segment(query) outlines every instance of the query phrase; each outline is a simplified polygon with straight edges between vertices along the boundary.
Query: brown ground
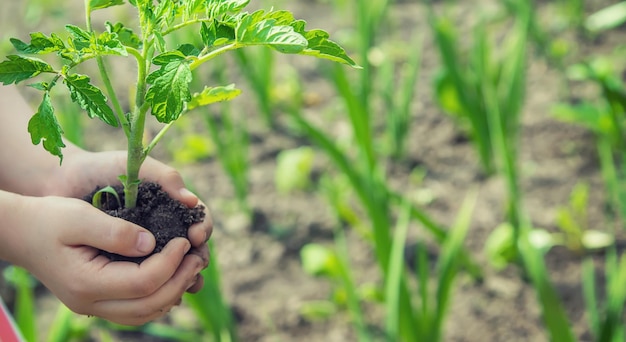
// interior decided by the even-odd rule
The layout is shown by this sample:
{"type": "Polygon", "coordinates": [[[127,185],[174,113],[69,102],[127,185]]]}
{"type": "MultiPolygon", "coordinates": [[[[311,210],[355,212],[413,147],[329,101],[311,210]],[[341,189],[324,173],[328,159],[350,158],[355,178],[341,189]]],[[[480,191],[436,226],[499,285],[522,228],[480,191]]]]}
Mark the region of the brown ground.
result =
{"type": "MultiPolygon", "coordinates": [[[[331,245],[336,224],[332,213],[319,193],[303,192],[287,196],[278,194],[274,186],[275,157],[280,150],[299,146],[302,142],[284,133],[264,130],[259,115],[254,115],[257,106],[249,90],[233,104],[235,111],[246,116],[251,134],[250,204],[258,214],[252,222],[235,210],[234,192],[218,161],[212,158],[178,168],[209,205],[216,223],[213,237],[225,294],[241,317],[238,327],[242,341],[349,341],[355,339],[347,314],[339,314],[326,321],[308,322],[299,315],[300,306],[308,301],[327,298],[331,285],[325,280],[311,278],[301,270],[298,251],[306,243],[315,242],[331,245]]],[[[479,188],[479,198],[466,244],[475,259],[484,265],[485,281],[480,284],[473,283],[467,276],[461,275],[452,301],[444,341],[546,341],[548,337],[542,326],[539,307],[532,289],[513,268],[498,272],[488,267],[482,251],[485,240],[492,229],[502,222],[506,191],[502,180],[497,178],[482,179],[473,147],[461,138],[455,125],[433,102],[431,81],[438,64],[438,57],[428,34],[423,6],[401,1],[391,9],[398,27],[391,38],[403,43],[413,34],[423,34],[425,38],[421,75],[413,105],[408,162],[390,167],[390,181],[393,187],[432,195],[432,201],[424,207],[440,224],[449,225],[453,222],[463,197],[470,189],[479,188]],[[416,165],[427,171],[423,183],[417,185],[409,181],[409,173],[416,165]]],[[[569,194],[576,182],[590,183],[590,227],[604,229],[602,183],[592,135],[580,128],[555,121],[550,114],[551,106],[564,99],[560,74],[535,56],[528,70],[528,94],[523,113],[520,162],[525,208],[535,227],[555,230],[555,211],[567,202],[569,194]]],[[[556,249],[548,254],[547,265],[576,332],[582,341],[590,340],[581,296],[579,258],[564,249],[556,249]]],[[[340,104],[331,85],[317,72],[318,64],[305,58],[288,58],[289,63],[297,65],[305,82],[306,97],[314,100],[305,113],[319,118],[315,122],[334,122],[331,131],[342,132],[348,120],[337,109],[340,104]]],[[[333,15],[328,4],[314,1],[294,1],[284,5],[298,16],[307,20],[310,28],[323,27],[340,40],[348,38],[352,20],[333,15]]],[[[349,247],[356,278],[361,282],[380,282],[371,249],[353,232],[348,232],[349,247]]],[[[598,41],[580,40],[577,45],[580,54],[609,53],[623,37],[623,32],[617,31],[598,41]]],[[[458,10],[463,15],[469,9],[492,10],[491,1],[463,1],[458,10]]],[[[318,154],[315,173],[332,170],[332,166],[318,154]]],[[[123,148],[114,141],[104,146],[90,139],[87,144],[94,149],[123,148]]],[[[370,309],[368,320],[379,323],[383,319],[380,310],[370,309]]],[[[167,161],[171,156],[163,144],[155,153],[158,158],[167,161]]],[[[575,86],[573,91],[588,95],[596,90],[575,86]]],[[[458,25],[466,26],[473,16],[462,15],[458,25]]],[[[550,7],[545,4],[537,8],[550,19],[550,7]]],[[[96,124],[89,132],[100,133],[102,125],[96,124]]],[[[602,2],[592,2],[590,9],[602,8],[602,2]]],[[[412,237],[425,235],[413,227],[412,237]]],[[[7,12],[1,12],[0,19],[8,18],[7,12]]],[[[246,91],[245,81],[236,82],[246,91]]],[[[180,308],[178,314],[184,315],[186,308],[180,308]]],[[[287,68],[283,62],[277,69],[287,68]]]]}

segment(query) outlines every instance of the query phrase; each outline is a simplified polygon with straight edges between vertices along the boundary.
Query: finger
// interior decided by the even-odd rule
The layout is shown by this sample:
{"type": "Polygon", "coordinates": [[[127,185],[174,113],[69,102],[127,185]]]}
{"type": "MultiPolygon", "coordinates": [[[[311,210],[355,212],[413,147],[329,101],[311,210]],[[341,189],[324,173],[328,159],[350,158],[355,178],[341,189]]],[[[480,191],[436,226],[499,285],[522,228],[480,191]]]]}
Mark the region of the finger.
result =
{"type": "Polygon", "coordinates": [[[178,301],[185,291],[197,282],[196,276],[201,269],[202,263],[201,259],[194,255],[190,255],[184,258],[180,266],[169,280],[155,292],[148,296],[135,299],[102,301],[95,303],[94,309],[100,317],[109,318],[107,317],[123,318],[126,324],[142,324],[148,321],[163,315],[179,302],[178,301]]]}
{"type": "Polygon", "coordinates": [[[188,230],[188,238],[193,246],[196,247],[200,246],[206,243],[209,239],[212,234],[213,228],[213,221],[207,206],[203,202],[199,201],[199,204],[204,207],[205,216],[202,222],[197,223],[192,225],[188,230]]]}
{"type": "Polygon", "coordinates": [[[198,275],[195,282],[192,286],[188,288],[186,292],[193,294],[197,293],[198,292],[203,288],[204,284],[204,279],[202,275],[200,274],[198,274],[198,275]]]}
{"type": "Polygon", "coordinates": [[[93,280],[90,285],[96,293],[100,293],[100,296],[95,300],[104,300],[112,298],[125,299],[131,299],[149,296],[159,290],[177,271],[186,254],[190,248],[190,244],[185,238],[175,238],[166,245],[163,250],[149,257],[140,264],[129,262],[107,262],[98,272],[98,278],[93,280]]]}
{"type": "Polygon", "coordinates": [[[80,212],[86,214],[81,216],[75,224],[69,222],[64,227],[65,231],[60,234],[60,242],[69,246],[89,246],[113,253],[131,257],[143,256],[148,254],[153,251],[156,243],[153,235],[147,230],[130,222],[118,218],[112,217],[84,203],[85,209],[80,212]],[[81,228],[80,232],[74,231],[77,227],[81,228]]]}
{"type": "Polygon", "coordinates": [[[203,245],[199,247],[193,247],[189,252],[189,254],[193,254],[199,256],[203,261],[204,265],[203,269],[207,267],[210,259],[210,253],[209,249],[207,245],[203,245]]]}
{"type": "Polygon", "coordinates": [[[145,161],[140,173],[140,177],[153,181],[161,185],[162,189],[168,193],[173,198],[180,201],[188,207],[195,207],[198,203],[198,197],[195,195],[185,187],[184,182],[180,174],[177,170],[154,159],[149,158],[145,161]]]}

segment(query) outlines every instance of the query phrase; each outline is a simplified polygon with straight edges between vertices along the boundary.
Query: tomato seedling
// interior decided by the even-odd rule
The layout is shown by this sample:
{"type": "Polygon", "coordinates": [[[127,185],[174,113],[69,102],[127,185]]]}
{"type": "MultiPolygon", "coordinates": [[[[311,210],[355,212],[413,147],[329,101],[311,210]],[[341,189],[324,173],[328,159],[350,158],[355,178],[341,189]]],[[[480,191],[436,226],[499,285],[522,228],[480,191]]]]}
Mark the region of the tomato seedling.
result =
{"type": "Polygon", "coordinates": [[[92,118],[97,117],[109,125],[122,128],[127,138],[128,154],[126,174],[119,177],[124,187],[125,207],[132,208],[136,205],[140,169],[144,160],[173,123],[182,115],[191,109],[220,101],[231,100],[241,92],[232,85],[208,86],[196,93],[191,93],[190,84],[198,67],[226,52],[252,46],[265,46],[282,53],[307,55],[327,59],[357,67],[355,63],[338,44],[329,39],[329,33],[318,29],[306,30],[305,21],[295,19],[291,12],[280,10],[258,10],[251,13],[244,11],[250,0],[127,0],[85,0],[85,26],[66,25],[64,33],[44,34],[40,32],[30,33],[30,43],[11,37],[11,42],[19,54],[9,55],[0,65],[0,83],[15,84],[42,75],[50,75],[48,80],[29,84],[44,93],[37,111],[29,121],[28,129],[34,144],[42,143],[45,149],[63,161],[63,131],[56,119],[50,93],[61,82],[67,87],[72,101],[78,104],[92,118]],[[128,113],[124,111],[110,80],[104,58],[113,57],[135,58],[137,65],[137,79],[132,92],[136,95],[128,113]],[[93,27],[91,17],[93,11],[122,5],[135,7],[138,25],[108,22],[99,30],[93,27]],[[75,67],[95,58],[104,90],[92,83],[93,75],[78,74],[75,67]],[[202,43],[197,45],[178,41],[168,42],[168,37],[179,30],[195,28],[202,43]],[[143,142],[145,124],[148,113],[166,126],[148,143],[143,142]],[[59,67],[34,56],[54,53],[60,57],[59,67]]]}

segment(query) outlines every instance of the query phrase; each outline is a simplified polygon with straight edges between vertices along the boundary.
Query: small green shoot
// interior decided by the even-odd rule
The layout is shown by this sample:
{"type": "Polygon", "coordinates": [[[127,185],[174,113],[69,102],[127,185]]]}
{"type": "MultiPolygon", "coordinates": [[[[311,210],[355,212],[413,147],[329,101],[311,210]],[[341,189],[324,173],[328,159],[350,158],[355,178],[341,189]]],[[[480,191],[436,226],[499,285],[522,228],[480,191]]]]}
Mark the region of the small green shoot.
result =
{"type": "Polygon", "coordinates": [[[117,204],[117,208],[123,208],[120,198],[118,194],[112,186],[108,186],[98,190],[93,196],[92,199],[92,205],[97,208],[101,209],[103,207],[103,203],[107,202],[107,198],[110,194],[116,200],[117,204]]]}

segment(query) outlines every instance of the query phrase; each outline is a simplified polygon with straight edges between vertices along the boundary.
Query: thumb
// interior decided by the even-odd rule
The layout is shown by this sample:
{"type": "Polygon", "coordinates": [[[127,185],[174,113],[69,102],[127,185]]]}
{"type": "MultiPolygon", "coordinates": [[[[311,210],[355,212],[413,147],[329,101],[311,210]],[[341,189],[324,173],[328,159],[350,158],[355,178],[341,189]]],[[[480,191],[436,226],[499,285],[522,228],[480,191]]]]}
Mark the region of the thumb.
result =
{"type": "Polygon", "coordinates": [[[63,235],[61,239],[64,244],[76,246],[79,245],[92,247],[112,253],[118,254],[130,257],[145,256],[154,250],[156,242],[153,234],[149,231],[137,225],[119,218],[112,217],[94,208],[90,215],[82,216],[81,229],[79,234],[69,226],[68,233],[63,235]]]}
{"type": "Polygon", "coordinates": [[[186,188],[181,174],[175,169],[151,158],[147,158],[142,167],[139,175],[143,178],[154,181],[160,185],[164,191],[165,191],[173,198],[180,201],[188,207],[195,207],[199,201],[198,197],[186,188]]]}

